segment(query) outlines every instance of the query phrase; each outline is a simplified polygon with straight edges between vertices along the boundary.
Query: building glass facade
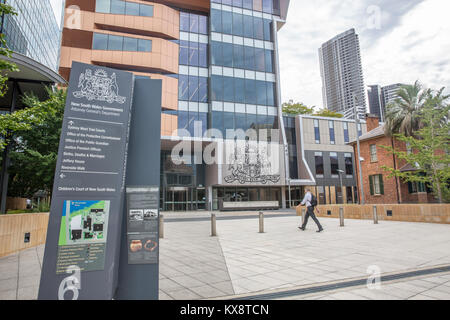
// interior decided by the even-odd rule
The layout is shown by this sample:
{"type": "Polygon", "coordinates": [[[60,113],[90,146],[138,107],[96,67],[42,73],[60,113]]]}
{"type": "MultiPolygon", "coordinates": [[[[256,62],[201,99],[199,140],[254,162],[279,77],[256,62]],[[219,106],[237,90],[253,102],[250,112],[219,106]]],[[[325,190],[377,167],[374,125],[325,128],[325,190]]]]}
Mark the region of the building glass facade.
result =
{"type": "Polygon", "coordinates": [[[9,0],[6,2],[17,10],[18,15],[6,15],[2,20],[1,30],[5,37],[8,47],[13,51],[24,55],[42,64],[55,71],[58,71],[61,33],[49,0],[9,0]]]}

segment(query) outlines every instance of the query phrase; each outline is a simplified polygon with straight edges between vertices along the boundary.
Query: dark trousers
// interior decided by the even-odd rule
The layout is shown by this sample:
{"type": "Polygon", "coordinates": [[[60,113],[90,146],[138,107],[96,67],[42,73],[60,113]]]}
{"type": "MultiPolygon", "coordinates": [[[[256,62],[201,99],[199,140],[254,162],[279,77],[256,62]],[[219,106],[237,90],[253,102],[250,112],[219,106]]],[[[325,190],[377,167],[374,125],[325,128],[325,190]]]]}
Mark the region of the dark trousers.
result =
{"type": "Polygon", "coordinates": [[[305,219],[303,223],[302,228],[305,229],[308,222],[309,217],[311,216],[311,217],[314,221],[320,230],[322,230],[323,229],[320,223],[314,213],[314,209],[311,205],[310,207],[307,207],[307,211],[305,215],[305,219]]]}

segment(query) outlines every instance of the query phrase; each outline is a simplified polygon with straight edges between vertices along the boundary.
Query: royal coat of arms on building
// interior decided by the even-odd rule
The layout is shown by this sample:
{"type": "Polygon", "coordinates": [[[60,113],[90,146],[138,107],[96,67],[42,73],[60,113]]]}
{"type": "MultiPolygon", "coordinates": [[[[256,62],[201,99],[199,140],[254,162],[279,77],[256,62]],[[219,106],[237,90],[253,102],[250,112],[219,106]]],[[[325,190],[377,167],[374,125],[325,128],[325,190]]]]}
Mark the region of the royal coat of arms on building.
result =
{"type": "Polygon", "coordinates": [[[241,148],[235,147],[232,155],[231,156],[231,163],[227,169],[232,173],[224,178],[225,182],[230,184],[237,181],[241,184],[248,184],[259,183],[263,184],[272,183],[278,183],[282,177],[278,174],[272,174],[272,165],[268,158],[267,149],[256,143],[253,145],[247,141],[245,144],[245,148],[241,148]]]}
{"type": "Polygon", "coordinates": [[[80,98],[84,97],[90,101],[94,100],[99,101],[105,101],[109,103],[118,102],[116,103],[122,104],[125,102],[126,98],[119,95],[119,87],[118,87],[116,74],[114,72],[110,77],[105,70],[97,69],[93,75],[92,70],[88,69],[84,72],[86,73],[81,73],[79,79],[78,87],[80,90],[73,93],[76,98],[80,98]]]}

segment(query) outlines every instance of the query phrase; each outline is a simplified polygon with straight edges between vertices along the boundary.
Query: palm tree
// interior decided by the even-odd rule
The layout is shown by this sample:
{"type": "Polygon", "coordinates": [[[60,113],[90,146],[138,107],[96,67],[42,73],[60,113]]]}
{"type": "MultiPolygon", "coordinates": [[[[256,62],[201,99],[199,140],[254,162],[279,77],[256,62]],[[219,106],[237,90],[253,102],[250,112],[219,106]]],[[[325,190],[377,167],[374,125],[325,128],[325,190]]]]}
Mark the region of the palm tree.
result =
{"type": "Polygon", "coordinates": [[[385,134],[391,137],[396,134],[403,134],[406,136],[413,136],[415,131],[421,129],[420,114],[423,105],[426,101],[429,91],[423,88],[424,87],[417,81],[412,85],[405,85],[400,88],[397,93],[398,97],[391,103],[386,106],[386,115],[385,134]]]}

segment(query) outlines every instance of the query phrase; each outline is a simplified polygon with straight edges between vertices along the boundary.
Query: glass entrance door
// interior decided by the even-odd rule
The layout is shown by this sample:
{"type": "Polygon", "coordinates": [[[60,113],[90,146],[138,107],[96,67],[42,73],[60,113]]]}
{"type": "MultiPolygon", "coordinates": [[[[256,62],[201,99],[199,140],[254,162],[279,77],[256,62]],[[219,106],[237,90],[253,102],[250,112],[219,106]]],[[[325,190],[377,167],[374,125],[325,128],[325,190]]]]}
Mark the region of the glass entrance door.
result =
{"type": "Polygon", "coordinates": [[[165,192],[165,196],[164,211],[185,211],[206,210],[206,189],[202,188],[187,188],[177,187],[175,188],[167,188],[165,192]]]}

